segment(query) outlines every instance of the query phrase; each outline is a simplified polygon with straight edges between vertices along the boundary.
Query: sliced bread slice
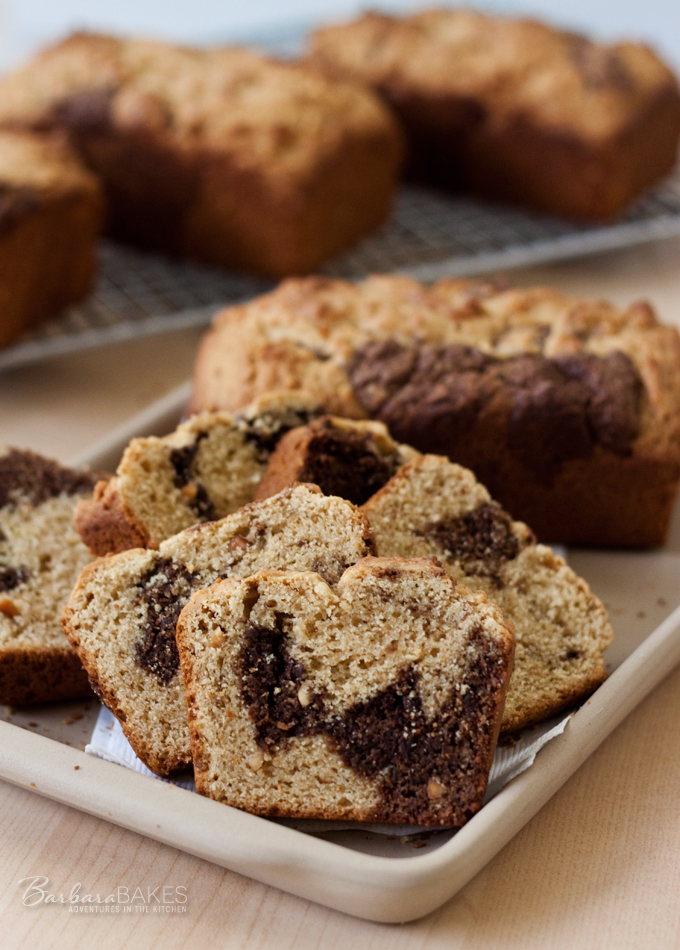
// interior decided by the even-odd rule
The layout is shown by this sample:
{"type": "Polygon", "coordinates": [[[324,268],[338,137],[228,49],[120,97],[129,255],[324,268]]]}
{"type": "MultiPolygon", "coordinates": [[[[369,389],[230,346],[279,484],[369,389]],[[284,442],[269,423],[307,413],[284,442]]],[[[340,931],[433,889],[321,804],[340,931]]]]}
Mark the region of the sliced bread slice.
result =
{"type": "Polygon", "coordinates": [[[473,589],[482,589],[514,625],[516,637],[515,669],[510,684],[502,726],[503,732],[510,732],[538,722],[587,697],[606,677],[603,653],[613,636],[605,607],[561,557],[544,545],[536,544],[532,532],[523,523],[513,521],[470,471],[439,456],[425,455],[405,465],[363,508],[371,526],[379,555],[411,558],[436,556],[455,579],[473,589]]]}
{"type": "Polygon", "coordinates": [[[179,617],[178,642],[187,694],[197,790],[206,796],[258,814],[299,818],[368,820],[460,828],[481,806],[498,733],[512,661],[513,635],[498,609],[481,593],[466,591],[432,560],[366,558],[347,570],[334,588],[316,574],[261,572],[245,580],[224,580],[194,595],[179,617]]]}
{"type": "Polygon", "coordinates": [[[221,521],[196,525],[161,543],[159,550],[135,549],[96,560],[81,573],[63,615],[64,629],[89,674],[94,690],[118,719],[137,756],[152,770],[165,776],[192,764],[184,693],[174,632],[180,612],[192,593],[224,577],[246,577],[262,569],[315,571],[335,584],[348,566],[374,551],[366,517],[346,500],[324,496],[316,486],[297,485],[261,502],[251,503],[221,521]]]}
{"type": "Polygon", "coordinates": [[[389,480],[403,464],[420,454],[413,448],[395,442],[384,425],[378,422],[352,420],[329,416],[324,416],[306,425],[293,429],[283,436],[272,454],[256,493],[256,499],[268,497],[297,481],[317,484],[325,494],[343,497],[358,505],[363,504],[389,480]]]}
{"type": "Polygon", "coordinates": [[[30,451],[5,447],[0,450],[0,703],[14,705],[71,699],[89,695],[88,681],[77,655],[63,635],[60,622],[61,611],[81,570],[92,557],[80,539],[73,523],[73,512],[78,501],[89,497],[100,474],[73,470],[30,451]]]}
{"type": "Polygon", "coordinates": [[[271,453],[283,434],[307,421],[320,411],[309,397],[287,394],[262,398],[236,416],[226,412],[207,412],[191,417],[167,437],[134,438],[124,453],[115,477],[96,486],[93,499],[81,502],[76,511],[76,524],[83,540],[93,554],[101,556],[137,547],[158,548],[162,541],[192,525],[225,517],[252,500],[271,453]]]}

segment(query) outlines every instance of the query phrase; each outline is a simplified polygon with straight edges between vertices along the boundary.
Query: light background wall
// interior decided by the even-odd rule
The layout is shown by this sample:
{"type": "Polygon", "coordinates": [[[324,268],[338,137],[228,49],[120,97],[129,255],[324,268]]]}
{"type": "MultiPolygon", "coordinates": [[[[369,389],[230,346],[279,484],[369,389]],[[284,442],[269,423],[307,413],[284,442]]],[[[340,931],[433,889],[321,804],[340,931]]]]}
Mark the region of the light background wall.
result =
{"type": "MultiPolygon", "coordinates": [[[[281,25],[305,26],[314,21],[353,15],[364,7],[402,9],[426,5],[418,2],[367,0],[288,0],[284,3],[273,0],[98,0],[0,0],[0,69],[4,70],[20,61],[36,48],[76,28],[140,33],[186,42],[216,42],[231,38],[246,39],[264,28],[268,31],[281,25]]],[[[489,9],[535,15],[604,39],[630,37],[645,40],[657,48],[680,73],[680,0],[488,0],[477,5],[489,9]]],[[[438,0],[430,0],[429,5],[436,5],[438,0]]]]}

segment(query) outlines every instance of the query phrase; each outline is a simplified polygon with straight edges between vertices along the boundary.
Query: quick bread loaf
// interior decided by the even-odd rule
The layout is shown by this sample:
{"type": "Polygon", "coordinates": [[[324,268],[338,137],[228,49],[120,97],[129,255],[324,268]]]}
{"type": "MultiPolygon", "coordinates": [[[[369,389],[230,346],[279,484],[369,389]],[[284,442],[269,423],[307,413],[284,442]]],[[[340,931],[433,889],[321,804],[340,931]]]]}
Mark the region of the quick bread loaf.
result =
{"type": "Polygon", "coordinates": [[[675,166],[680,131],[680,90],[671,70],[645,44],[628,42],[608,45],[531,20],[491,16],[469,9],[437,8],[401,17],[371,11],[353,22],[317,29],[311,40],[311,61],[328,76],[359,81],[379,93],[398,115],[407,132],[410,173],[417,178],[448,186],[471,188],[484,197],[519,202],[557,214],[595,220],[612,218],[675,166]]]}
{"type": "Polygon", "coordinates": [[[580,300],[546,288],[509,289],[487,282],[444,280],[426,288],[410,277],[372,277],[360,284],[317,278],[286,281],[271,293],[221,312],[203,339],[195,363],[192,411],[236,410],[265,392],[300,391],[338,417],[377,419],[387,425],[393,438],[423,451],[444,455],[470,469],[512,516],[529,524],[540,540],[603,546],[649,547],[663,543],[680,475],[680,336],[675,328],[662,325],[645,302],[621,310],[603,301],[580,300]]]}
{"type": "Polygon", "coordinates": [[[257,814],[298,818],[345,819],[459,828],[481,807],[499,728],[505,692],[512,665],[513,630],[483,594],[465,590],[432,561],[368,557],[346,570],[335,587],[313,573],[260,572],[247,579],[222,581],[194,595],[180,616],[177,638],[185,681],[197,790],[204,795],[257,814]]]}
{"type": "Polygon", "coordinates": [[[0,348],[12,342],[24,332],[84,297],[91,288],[95,271],[95,239],[103,225],[103,195],[98,179],[84,167],[76,154],[63,143],[20,132],[0,131],[0,348]]]}
{"type": "Polygon", "coordinates": [[[303,65],[277,61],[245,48],[196,50],[143,40],[125,40],[111,36],[79,33],[48,49],[0,82],[0,127],[65,132],[90,168],[101,177],[109,203],[109,233],[126,241],[215,264],[275,277],[309,271],[381,223],[388,212],[402,155],[401,135],[393,116],[371,92],[351,83],[329,81],[303,65]]]}

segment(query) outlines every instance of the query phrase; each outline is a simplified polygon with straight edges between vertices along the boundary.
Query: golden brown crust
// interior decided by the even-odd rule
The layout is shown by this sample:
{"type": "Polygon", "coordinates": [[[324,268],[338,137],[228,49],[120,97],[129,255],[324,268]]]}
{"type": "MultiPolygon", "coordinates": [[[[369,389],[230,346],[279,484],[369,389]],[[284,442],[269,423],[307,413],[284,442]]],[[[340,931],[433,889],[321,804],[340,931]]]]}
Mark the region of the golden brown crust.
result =
{"type": "Polygon", "coordinates": [[[436,557],[456,581],[472,589],[482,589],[491,602],[496,604],[516,631],[515,667],[506,703],[502,731],[514,731],[540,721],[586,698],[605,678],[603,655],[613,636],[605,608],[584,582],[552,550],[537,544],[530,530],[501,509],[471,472],[439,456],[425,455],[407,464],[361,508],[369,518],[379,554],[406,557],[436,557]]]}
{"type": "Polygon", "coordinates": [[[18,648],[4,647],[0,653],[0,703],[10,705],[21,705],[74,699],[90,695],[88,679],[77,655],[65,645],[63,649],[18,648]]]}
{"type": "Polygon", "coordinates": [[[400,18],[370,12],[353,22],[316,31],[312,43],[311,61],[326,74],[368,82],[397,111],[408,132],[411,173],[444,184],[471,187],[485,196],[528,203],[555,213],[587,219],[608,219],[620,212],[630,201],[674,167],[680,130],[680,93],[672,72],[645,45],[628,43],[606,46],[534,21],[492,17],[471,10],[439,8],[400,18]]]}
{"type": "Polygon", "coordinates": [[[104,178],[110,203],[109,228],[114,235],[168,252],[275,277],[313,270],[319,263],[379,224],[388,212],[402,155],[401,133],[392,115],[369,91],[348,83],[331,83],[302,65],[277,62],[245,49],[190,50],[157,43],[78,34],[51,48],[1,83],[0,126],[65,129],[90,166],[104,178]]]}
{"type": "Polygon", "coordinates": [[[486,480],[495,496],[502,496],[503,505],[519,519],[530,525],[541,541],[600,547],[652,548],[665,544],[680,477],[680,463],[672,456],[665,460],[655,457],[651,453],[627,458],[613,457],[603,452],[598,452],[588,460],[578,459],[566,462],[550,487],[528,476],[525,469],[506,457],[498,464],[496,477],[486,480]]]}
{"type": "Polygon", "coordinates": [[[590,679],[579,684],[578,688],[566,689],[541,705],[537,704],[533,705],[530,712],[517,711],[514,715],[504,715],[502,723],[502,735],[509,735],[513,733],[540,723],[549,717],[558,715],[584,702],[608,678],[603,665],[601,673],[592,675],[590,679]]]}
{"type": "Polygon", "coordinates": [[[69,646],[61,630],[59,614],[82,568],[90,559],[73,526],[73,511],[78,499],[90,496],[99,473],[68,468],[28,450],[0,445],[0,702],[15,704],[60,701],[88,695],[87,678],[76,654],[69,646]]]}
{"type": "Polygon", "coordinates": [[[76,507],[74,514],[76,527],[84,543],[95,556],[118,553],[127,549],[149,546],[149,537],[135,520],[123,503],[112,482],[100,480],[95,487],[93,498],[81,500],[76,507]]]}
{"type": "Polygon", "coordinates": [[[98,694],[118,719],[135,752],[151,770],[163,775],[181,768],[190,762],[185,700],[174,642],[177,613],[194,588],[211,585],[218,576],[248,576],[264,564],[281,570],[293,565],[312,570],[337,582],[347,564],[375,551],[367,517],[344,500],[324,497],[316,486],[297,486],[269,500],[245,506],[221,521],[197,524],[162,542],[159,551],[137,548],[99,558],[82,569],[61,618],[64,633],[78,653],[98,694]]]}
{"type": "Polygon", "coordinates": [[[282,434],[319,414],[319,408],[308,399],[284,393],[281,397],[266,397],[253,404],[237,417],[227,413],[204,413],[190,417],[162,439],[155,436],[133,439],[127,447],[113,477],[96,487],[93,499],[83,503],[76,509],[76,526],[85,544],[98,556],[137,547],[158,548],[162,541],[195,523],[219,520],[253,499],[253,495],[269,456],[282,434]]]}
{"type": "Polygon", "coordinates": [[[62,143],[26,134],[0,131],[0,187],[3,193],[3,207],[0,216],[0,346],[7,345],[22,333],[79,300],[91,289],[96,266],[94,242],[103,224],[103,199],[100,186],[94,176],[82,166],[76,155],[62,143]]]}
{"type": "Polygon", "coordinates": [[[272,496],[295,482],[311,482],[318,485],[326,495],[337,495],[360,506],[394,475],[397,469],[416,454],[410,447],[394,442],[385,427],[376,422],[342,419],[330,416],[324,416],[306,425],[291,430],[280,440],[270,458],[254,497],[255,501],[272,496]]]}
{"type": "Polygon", "coordinates": [[[178,626],[178,643],[186,692],[197,789],[202,794],[257,814],[283,817],[374,821],[459,827],[480,808],[494,751],[513,660],[514,640],[512,628],[483,593],[473,593],[458,585],[433,559],[365,558],[346,570],[333,590],[312,574],[260,572],[242,581],[221,581],[193,596],[182,612],[178,626]],[[260,666],[271,650],[278,652],[279,666],[260,666]],[[261,699],[266,696],[268,715],[262,716],[261,699]],[[287,624],[284,637],[279,627],[284,616],[287,624]],[[241,619],[246,603],[247,627],[241,619]]]}
{"type": "Polygon", "coordinates": [[[520,115],[502,128],[486,128],[469,138],[466,157],[467,180],[474,191],[485,197],[532,206],[564,217],[598,221],[609,221],[617,217],[636,198],[672,171],[676,161],[678,132],[680,128],[680,97],[673,87],[664,87],[614,140],[596,145],[582,141],[569,129],[544,130],[534,127],[520,115]]]}
{"type": "Polygon", "coordinates": [[[298,481],[301,464],[302,455],[310,439],[309,427],[299,427],[286,434],[277,447],[270,460],[254,497],[254,502],[270,497],[279,491],[298,481]]]}
{"type": "MultiPolygon", "coordinates": [[[[166,777],[189,768],[191,764],[191,754],[181,755],[166,754],[160,758],[153,749],[145,744],[138,731],[128,729],[126,713],[119,703],[116,694],[104,685],[90,654],[81,644],[72,620],[74,610],[70,601],[63,610],[61,620],[64,633],[78,658],[78,665],[91,689],[118,720],[127,739],[139,759],[152,771],[159,775],[166,777]]],[[[96,575],[99,568],[99,561],[94,561],[83,569],[78,579],[77,588],[87,584],[96,575]]],[[[125,558],[135,552],[125,551],[111,557],[125,558]]]]}
{"type": "MultiPolygon", "coordinates": [[[[104,687],[98,677],[96,668],[91,664],[87,663],[85,654],[83,654],[83,665],[87,674],[89,685],[102,703],[111,711],[118,721],[125,736],[137,757],[152,771],[156,774],[163,777],[169,777],[190,768],[192,764],[191,755],[176,755],[168,754],[160,757],[154,753],[153,749],[145,744],[137,731],[128,728],[125,711],[120,706],[114,693],[104,687]]],[[[69,636],[68,629],[65,624],[65,634],[69,636]]]]}
{"type": "Polygon", "coordinates": [[[369,137],[362,133],[346,133],[335,155],[322,156],[305,177],[282,186],[271,179],[268,169],[243,168],[238,157],[206,149],[189,163],[182,161],[179,170],[175,144],[171,142],[150,143],[113,128],[94,142],[80,141],[79,147],[106,182],[112,210],[109,222],[110,233],[117,238],[177,255],[275,278],[312,272],[318,265],[377,227],[387,217],[395,187],[400,151],[395,131],[380,129],[369,137]],[[161,178],[166,185],[163,194],[155,183],[161,178]]]}
{"type": "MultiPolygon", "coordinates": [[[[194,371],[193,409],[235,409],[270,388],[302,390],[333,414],[358,419],[372,414],[390,427],[393,437],[422,451],[444,454],[474,471],[512,515],[530,524],[542,540],[594,545],[650,547],[664,542],[680,471],[680,336],[676,328],[660,324],[647,303],[636,303],[622,311],[603,301],[572,298],[547,288],[507,289],[485,282],[442,280],[428,288],[406,277],[372,277],[360,284],[314,278],[286,281],[272,293],[220,313],[199,348],[194,371]],[[512,407],[540,397],[540,386],[518,390],[480,411],[470,402],[472,422],[455,417],[457,397],[465,404],[465,373],[458,389],[452,384],[453,372],[443,371],[437,379],[422,371],[416,396],[395,400],[425,347],[452,350],[471,347],[483,360],[530,359],[543,373],[568,362],[586,364],[604,360],[624,368],[641,392],[629,399],[632,437],[616,451],[599,443],[587,444],[584,455],[561,458],[546,475],[537,463],[547,454],[541,435],[532,434],[530,425],[512,431],[526,446],[523,457],[509,446],[509,421],[512,407]],[[381,394],[380,360],[389,363],[389,348],[405,357],[404,379],[391,367],[387,400],[381,394]],[[363,361],[363,384],[357,375],[358,355],[363,361]]],[[[536,413],[548,416],[537,401],[536,413]]]]}

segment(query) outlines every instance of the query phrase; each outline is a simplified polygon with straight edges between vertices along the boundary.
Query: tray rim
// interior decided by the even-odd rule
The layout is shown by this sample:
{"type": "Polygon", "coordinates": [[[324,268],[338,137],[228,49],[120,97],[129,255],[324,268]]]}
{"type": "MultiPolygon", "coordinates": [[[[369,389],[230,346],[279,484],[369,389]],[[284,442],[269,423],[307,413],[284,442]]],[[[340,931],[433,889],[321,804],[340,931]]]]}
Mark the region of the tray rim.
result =
{"type": "MultiPolygon", "coordinates": [[[[572,718],[566,730],[542,750],[533,767],[514,779],[451,839],[432,852],[400,858],[369,855],[197,796],[170,784],[157,781],[0,720],[0,779],[291,893],[360,918],[385,923],[401,923],[424,916],[455,895],[524,826],[626,716],[680,661],[680,605],[632,652],[572,718]]],[[[97,466],[117,455],[134,435],[160,434],[173,427],[186,404],[190,383],[183,383],[101,440],[75,462],[97,466]]]]}

